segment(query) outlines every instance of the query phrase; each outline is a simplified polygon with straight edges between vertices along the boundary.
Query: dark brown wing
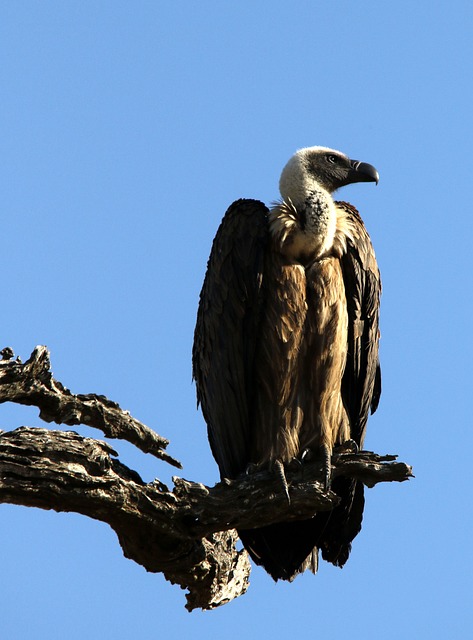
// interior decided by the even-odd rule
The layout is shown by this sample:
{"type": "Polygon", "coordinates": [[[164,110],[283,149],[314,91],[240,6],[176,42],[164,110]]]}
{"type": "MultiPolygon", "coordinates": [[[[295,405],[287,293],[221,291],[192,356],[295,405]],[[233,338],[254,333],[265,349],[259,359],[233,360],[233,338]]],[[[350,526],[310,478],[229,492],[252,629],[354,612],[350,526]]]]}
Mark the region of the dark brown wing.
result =
{"type": "Polygon", "coordinates": [[[197,397],[207,424],[210,445],[223,477],[234,477],[245,470],[249,462],[250,430],[250,400],[253,389],[254,361],[261,310],[261,291],[265,249],[268,238],[267,214],[268,210],[264,204],[255,200],[238,200],[230,206],[224,217],[214,240],[201,293],[194,338],[193,357],[193,374],[197,388],[197,397]]]}
{"type": "Polygon", "coordinates": [[[362,448],[368,415],[376,410],[381,392],[381,375],[378,354],[379,332],[379,312],[381,288],[380,275],[371,241],[361,218],[353,206],[343,201],[335,204],[347,213],[351,234],[348,238],[346,253],[342,256],[341,261],[347,300],[348,320],[348,350],[346,367],[342,383],[342,394],[344,403],[350,419],[351,429],[351,437],[362,448]]]}

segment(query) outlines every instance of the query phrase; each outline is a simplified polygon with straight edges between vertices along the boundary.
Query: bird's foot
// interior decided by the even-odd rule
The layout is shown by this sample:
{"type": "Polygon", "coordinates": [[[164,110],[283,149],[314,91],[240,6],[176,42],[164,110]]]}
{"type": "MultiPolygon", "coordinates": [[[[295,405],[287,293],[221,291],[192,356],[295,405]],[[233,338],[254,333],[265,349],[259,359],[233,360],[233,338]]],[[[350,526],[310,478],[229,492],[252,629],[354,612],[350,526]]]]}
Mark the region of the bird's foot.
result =
{"type": "Polygon", "coordinates": [[[341,454],[355,454],[359,453],[359,447],[357,443],[352,439],[348,439],[343,443],[335,448],[334,453],[338,455],[341,454]]]}
{"type": "Polygon", "coordinates": [[[274,463],[274,468],[282,484],[288,503],[290,506],[291,501],[289,493],[289,489],[287,481],[285,474],[284,465],[281,460],[277,459],[274,463]]]}

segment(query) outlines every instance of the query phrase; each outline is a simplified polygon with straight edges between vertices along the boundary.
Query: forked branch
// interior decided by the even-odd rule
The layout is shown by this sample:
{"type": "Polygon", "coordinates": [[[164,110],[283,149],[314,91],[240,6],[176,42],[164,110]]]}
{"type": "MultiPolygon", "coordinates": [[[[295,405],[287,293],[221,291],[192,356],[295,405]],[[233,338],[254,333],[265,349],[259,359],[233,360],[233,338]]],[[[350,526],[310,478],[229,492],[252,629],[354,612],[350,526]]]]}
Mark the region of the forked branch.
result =
{"type": "MultiPolygon", "coordinates": [[[[276,474],[261,471],[232,481],[223,481],[211,488],[175,477],[172,491],[159,481],[144,483],[138,474],[119,461],[114,450],[107,443],[69,432],[23,427],[0,435],[0,502],[60,511],[73,511],[109,524],[116,533],[125,555],[152,572],[163,572],[168,580],[188,590],[187,609],[212,609],[246,592],[249,582],[250,565],[246,553],[235,548],[237,540],[236,528],[254,528],[280,521],[306,519],[318,511],[331,509],[339,503],[336,494],[323,489],[323,470],[319,463],[305,464],[300,468],[286,470],[291,500],[289,505],[276,474]]],[[[38,347],[25,364],[5,360],[0,362],[0,402],[8,400],[38,406],[42,417],[50,421],[98,426],[108,435],[127,439],[172,464],[179,464],[161,451],[168,442],[101,395],[74,396],[49,373],[49,355],[45,347],[38,347]],[[100,416],[102,426],[96,424],[95,415],[100,416]]],[[[385,481],[404,481],[413,475],[409,465],[395,461],[395,456],[381,456],[368,452],[334,454],[332,476],[346,475],[357,478],[369,486],[385,481]]]]}
{"type": "Polygon", "coordinates": [[[1,350],[0,371],[0,403],[9,401],[20,404],[36,406],[40,409],[39,417],[47,423],[65,424],[71,426],[82,424],[101,430],[107,437],[126,440],[138,447],[141,451],[151,454],[178,468],[182,468],[180,463],[164,451],[170,442],[120,408],[118,404],[101,395],[91,394],[73,394],[60,382],[52,376],[49,351],[45,346],[37,346],[27,361],[23,364],[19,359],[13,360],[13,351],[8,347],[1,350]]]}

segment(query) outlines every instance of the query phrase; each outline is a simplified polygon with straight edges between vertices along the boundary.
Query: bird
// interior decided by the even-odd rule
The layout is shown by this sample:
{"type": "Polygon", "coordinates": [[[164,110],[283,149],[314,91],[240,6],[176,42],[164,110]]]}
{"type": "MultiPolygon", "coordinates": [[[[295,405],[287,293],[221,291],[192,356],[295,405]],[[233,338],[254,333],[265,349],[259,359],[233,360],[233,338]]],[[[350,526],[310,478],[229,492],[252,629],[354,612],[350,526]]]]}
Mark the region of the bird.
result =
{"type": "Polygon", "coordinates": [[[332,511],[318,513],[308,520],[285,522],[237,532],[254,563],[261,565],[274,580],[291,580],[307,569],[317,572],[319,551],[323,559],[341,568],[347,561],[353,540],[361,529],[364,505],[363,483],[347,478],[335,478],[331,483],[330,462],[334,448],[349,442],[362,449],[369,414],[376,412],[381,392],[381,376],[379,360],[379,316],[381,281],[373,246],[360,214],[352,204],[332,199],[335,191],[351,183],[380,181],[377,170],[370,164],[350,159],[346,154],[326,147],[314,146],[298,150],[283,168],[279,182],[280,199],[269,206],[255,199],[238,199],[227,210],[214,239],[199,300],[192,355],[197,400],[206,421],[210,446],[222,478],[234,479],[255,469],[284,470],[284,466],[316,457],[324,462],[325,482],[341,499],[332,511]]]}

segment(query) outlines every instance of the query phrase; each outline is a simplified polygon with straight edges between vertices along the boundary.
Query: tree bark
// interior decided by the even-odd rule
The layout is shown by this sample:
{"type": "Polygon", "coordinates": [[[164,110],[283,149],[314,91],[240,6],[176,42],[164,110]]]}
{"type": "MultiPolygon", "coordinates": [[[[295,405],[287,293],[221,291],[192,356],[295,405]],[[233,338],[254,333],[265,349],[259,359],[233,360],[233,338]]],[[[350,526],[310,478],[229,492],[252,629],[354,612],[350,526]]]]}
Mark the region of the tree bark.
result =
{"type": "Polygon", "coordinates": [[[129,412],[122,410],[117,403],[109,400],[104,395],[88,394],[73,395],[61,382],[55,380],[50,369],[50,357],[48,349],[43,346],[37,346],[29,358],[24,364],[18,359],[12,360],[14,354],[11,348],[6,347],[0,353],[4,357],[0,362],[0,403],[9,402],[39,407],[39,417],[47,423],[65,424],[70,426],[82,424],[101,430],[106,437],[126,440],[138,447],[141,451],[151,454],[178,468],[182,468],[181,463],[164,452],[169,442],[147,426],[130,416],[129,412]]]}
{"type": "MultiPolygon", "coordinates": [[[[113,527],[125,555],[152,572],[162,572],[169,581],[188,590],[186,607],[190,610],[197,608],[213,609],[245,593],[249,585],[250,566],[246,552],[234,548],[238,538],[235,528],[249,529],[281,521],[307,519],[319,511],[332,509],[339,501],[336,494],[323,488],[323,471],[319,462],[286,468],[290,497],[289,504],[278,475],[267,471],[253,473],[232,481],[225,480],[210,488],[198,483],[175,477],[172,491],[159,481],[144,483],[137,472],[122,464],[110,444],[68,431],[56,431],[40,428],[23,427],[0,434],[0,502],[60,511],[73,511],[104,522],[113,527]]],[[[49,369],[49,353],[45,347],[37,347],[27,362],[11,361],[11,352],[3,349],[4,360],[0,361],[0,402],[9,401],[38,406],[43,420],[71,425],[81,423],[101,429],[107,436],[125,439],[174,466],[181,465],[163,450],[169,442],[119,408],[118,404],[93,394],[75,396],[53,377],[49,369]]],[[[369,486],[388,481],[403,481],[412,476],[412,468],[390,456],[380,456],[374,453],[341,451],[332,458],[332,477],[343,475],[357,478],[369,486]]]]}

